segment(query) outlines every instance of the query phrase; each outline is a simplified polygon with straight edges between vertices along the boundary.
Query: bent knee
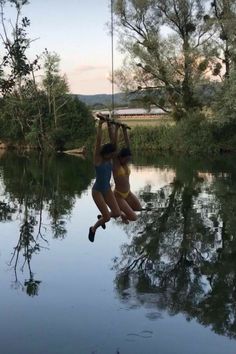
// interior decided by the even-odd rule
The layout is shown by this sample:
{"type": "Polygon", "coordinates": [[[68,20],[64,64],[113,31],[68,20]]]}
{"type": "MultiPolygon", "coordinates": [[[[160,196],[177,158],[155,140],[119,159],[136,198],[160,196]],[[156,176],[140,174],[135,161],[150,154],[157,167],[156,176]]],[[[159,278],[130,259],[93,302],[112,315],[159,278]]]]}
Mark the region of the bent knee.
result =
{"type": "Polygon", "coordinates": [[[104,214],[103,219],[105,223],[109,222],[111,218],[110,215],[105,215],[104,214]]]}
{"type": "Polygon", "coordinates": [[[139,212],[141,212],[143,210],[141,206],[140,208],[135,208],[134,211],[139,212]]]}
{"type": "Polygon", "coordinates": [[[138,217],[136,214],[134,214],[130,216],[129,219],[131,221],[137,221],[138,217]]]}
{"type": "Polygon", "coordinates": [[[137,207],[137,211],[142,211],[142,206],[143,205],[139,204],[135,207],[137,207]]]}
{"type": "Polygon", "coordinates": [[[114,213],[112,215],[114,219],[115,217],[115,219],[120,217],[121,215],[121,213],[119,212],[114,213]]]}

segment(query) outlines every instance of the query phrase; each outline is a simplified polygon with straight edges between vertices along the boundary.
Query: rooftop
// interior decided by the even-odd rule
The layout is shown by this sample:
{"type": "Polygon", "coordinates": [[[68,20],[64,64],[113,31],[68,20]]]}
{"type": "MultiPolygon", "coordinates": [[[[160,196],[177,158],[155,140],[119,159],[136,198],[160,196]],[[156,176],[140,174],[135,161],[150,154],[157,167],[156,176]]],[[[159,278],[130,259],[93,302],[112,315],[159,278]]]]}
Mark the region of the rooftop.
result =
{"type": "MultiPolygon", "coordinates": [[[[142,108],[122,108],[120,109],[115,109],[114,114],[115,115],[121,116],[124,115],[155,115],[166,114],[166,112],[161,109],[157,108],[146,109],[142,108]]],[[[105,115],[109,115],[111,111],[107,110],[103,110],[99,113],[101,113],[105,115]]]]}

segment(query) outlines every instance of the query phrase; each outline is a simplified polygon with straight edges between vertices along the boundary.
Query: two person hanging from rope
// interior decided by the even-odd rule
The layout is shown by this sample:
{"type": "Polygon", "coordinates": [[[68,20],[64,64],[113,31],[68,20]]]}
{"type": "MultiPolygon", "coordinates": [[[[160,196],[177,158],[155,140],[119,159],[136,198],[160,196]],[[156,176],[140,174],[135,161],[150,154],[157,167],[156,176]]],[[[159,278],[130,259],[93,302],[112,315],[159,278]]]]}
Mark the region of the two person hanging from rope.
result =
{"type": "Polygon", "coordinates": [[[131,192],[129,179],[130,173],[129,163],[130,163],[132,154],[131,153],[128,132],[129,128],[125,125],[111,120],[101,115],[96,115],[99,120],[94,154],[94,162],[96,173],[96,180],[92,190],[92,197],[101,214],[102,215],[98,215],[98,220],[89,230],[89,241],[94,242],[96,231],[99,227],[106,228],[106,223],[110,221],[111,218],[117,218],[121,217],[123,223],[127,223],[137,220],[137,216],[136,211],[141,211],[142,209],[141,205],[137,197],[131,192]],[[110,141],[110,142],[102,145],[103,126],[105,123],[107,125],[110,141]],[[125,145],[119,152],[118,150],[118,137],[120,128],[122,128],[125,145]],[[112,175],[113,174],[115,185],[115,190],[112,191],[110,182],[112,175]]]}

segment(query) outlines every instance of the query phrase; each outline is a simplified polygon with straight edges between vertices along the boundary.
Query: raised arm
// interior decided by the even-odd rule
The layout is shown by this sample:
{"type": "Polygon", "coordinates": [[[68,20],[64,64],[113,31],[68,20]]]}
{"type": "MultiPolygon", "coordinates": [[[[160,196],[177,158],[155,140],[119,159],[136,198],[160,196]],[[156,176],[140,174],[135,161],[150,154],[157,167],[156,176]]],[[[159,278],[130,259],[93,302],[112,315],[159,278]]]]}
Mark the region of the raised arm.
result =
{"type": "Polygon", "coordinates": [[[122,125],[122,127],[124,138],[125,143],[126,147],[130,148],[130,142],[128,132],[128,127],[124,125],[122,125]]]}
{"type": "Polygon", "coordinates": [[[117,149],[118,146],[118,139],[120,126],[121,125],[117,124],[115,126],[114,140],[114,144],[117,149]]]}
{"type": "Polygon", "coordinates": [[[104,122],[105,121],[99,120],[97,131],[96,141],[94,151],[94,163],[96,164],[100,162],[100,152],[102,144],[102,126],[104,122]]]}
{"type": "Polygon", "coordinates": [[[118,138],[118,134],[120,125],[119,124],[115,124],[111,122],[108,121],[107,123],[109,136],[111,144],[112,143],[116,148],[117,146],[118,138]]]}

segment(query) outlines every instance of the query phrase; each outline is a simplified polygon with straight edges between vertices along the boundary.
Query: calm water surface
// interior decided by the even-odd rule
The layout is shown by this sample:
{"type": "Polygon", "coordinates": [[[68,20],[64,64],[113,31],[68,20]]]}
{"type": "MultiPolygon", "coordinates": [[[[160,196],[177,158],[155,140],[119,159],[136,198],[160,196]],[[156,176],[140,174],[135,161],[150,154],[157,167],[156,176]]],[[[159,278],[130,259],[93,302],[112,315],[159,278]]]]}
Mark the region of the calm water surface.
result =
{"type": "Polygon", "coordinates": [[[94,244],[89,243],[87,236],[89,227],[96,220],[97,212],[91,197],[91,187],[94,177],[92,163],[75,157],[63,156],[42,158],[38,156],[18,156],[14,154],[0,156],[0,283],[1,287],[0,308],[0,332],[1,354],[156,354],[236,354],[236,168],[233,157],[223,157],[217,160],[197,160],[156,157],[140,157],[135,159],[132,168],[131,182],[133,189],[140,197],[145,208],[137,222],[126,226],[114,221],[109,223],[106,231],[99,229],[94,244]]]}

